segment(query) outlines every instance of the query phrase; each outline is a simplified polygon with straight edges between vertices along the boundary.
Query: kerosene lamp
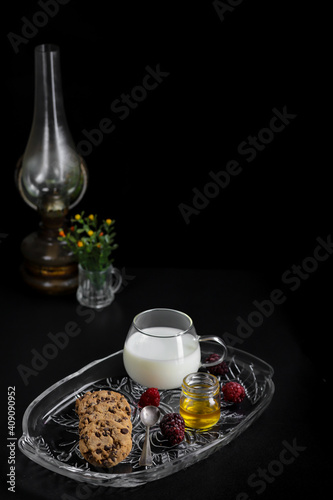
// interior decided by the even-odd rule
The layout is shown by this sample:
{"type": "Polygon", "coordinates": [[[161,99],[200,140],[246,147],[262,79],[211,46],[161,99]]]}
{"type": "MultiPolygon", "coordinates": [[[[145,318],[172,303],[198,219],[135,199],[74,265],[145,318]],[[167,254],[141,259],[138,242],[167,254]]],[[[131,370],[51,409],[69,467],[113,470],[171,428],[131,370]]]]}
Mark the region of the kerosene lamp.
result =
{"type": "Polygon", "coordinates": [[[25,151],[16,168],[16,184],[23,199],[32,208],[39,212],[41,219],[39,229],[26,237],[22,242],[21,249],[23,255],[22,274],[24,281],[33,288],[49,294],[57,294],[74,291],[77,286],[77,264],[64,244],[58,241],[59,229],[64,227],[67,213],[81,200],[87,187],[88,175],[86,164],[81,156],[77,153],[67,124],[62,93],[59,46],[44,44],[35,47],[35,90],[33,123],[25,151]]]}

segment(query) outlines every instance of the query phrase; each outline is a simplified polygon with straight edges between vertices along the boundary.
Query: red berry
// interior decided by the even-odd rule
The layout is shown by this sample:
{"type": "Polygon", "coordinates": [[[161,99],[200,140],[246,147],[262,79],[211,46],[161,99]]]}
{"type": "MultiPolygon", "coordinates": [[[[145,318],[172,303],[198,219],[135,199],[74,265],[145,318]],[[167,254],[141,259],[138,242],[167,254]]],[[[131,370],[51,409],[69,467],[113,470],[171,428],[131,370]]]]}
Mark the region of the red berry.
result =
{"type": "Polygon", "coordinates": [[[245,391],[244,387],[240,384],[236,382],[227,382],[221,388],[224,398],[225,401],[236,403],[240,403],[244,400],[245,396],[245,391]]]}
{"type": "Polygon", "coordinates": [[[165,415],[162,419],[160,423],[160,428],[163,435],[167,438],[171,445],[175,445],[180,443],[184,439],[185,433],[185,423],[183,418],[180,414],[176,413],[170,413],[165,415]]]}
{"type": "Polygon", "coordinates": [[[148,388],[141,396],[138,405],[141,409],[142,408],[146,406],[154,406],[158,407],[160,403],[160,396],[159,392],[157,388],[148,388]]]}
{"type": "MultiPolygon", "coordinates": [[[[208,372],[216,376],[221,375],[221,376],[226,374],[229,372],[229,368],[226,362],[223,361],[217,365],[211,366],[212,367],[207,367],[208,372]]],[[[209,356],[209,357],[205,359],[205,363],[208,363],[217,361],[220,357],[218,354],[214,353],[209,356]]]]}

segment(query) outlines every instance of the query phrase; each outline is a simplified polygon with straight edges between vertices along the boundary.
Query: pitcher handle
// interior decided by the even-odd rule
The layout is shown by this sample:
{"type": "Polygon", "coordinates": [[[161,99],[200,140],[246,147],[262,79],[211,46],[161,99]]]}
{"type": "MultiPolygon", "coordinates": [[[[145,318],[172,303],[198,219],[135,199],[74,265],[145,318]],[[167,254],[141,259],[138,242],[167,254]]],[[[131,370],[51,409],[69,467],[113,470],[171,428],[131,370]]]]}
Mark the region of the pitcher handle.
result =
{"type": "Polygon", "coordinates": [[[115,277],[115,282],[116,283],[112,284],[112,291],[115,293],[119,290],[121,286],[123,281],[121,272],[120,271],[118,268],[113,267],[112,269],[112,273],[115,277]]]}
{"type": "Polygon", "coordinates": [[[205,368],[218,365],[219,364],[227,357],[228,351],[227,347],[223,340],[219,337],[215,336],[199,336],[199,342],[206,341],[210,341],[219,343],[224,349],[224,351],[222,355],[216,361],[205,363],[201,363],[200,366],[205,368]]]}

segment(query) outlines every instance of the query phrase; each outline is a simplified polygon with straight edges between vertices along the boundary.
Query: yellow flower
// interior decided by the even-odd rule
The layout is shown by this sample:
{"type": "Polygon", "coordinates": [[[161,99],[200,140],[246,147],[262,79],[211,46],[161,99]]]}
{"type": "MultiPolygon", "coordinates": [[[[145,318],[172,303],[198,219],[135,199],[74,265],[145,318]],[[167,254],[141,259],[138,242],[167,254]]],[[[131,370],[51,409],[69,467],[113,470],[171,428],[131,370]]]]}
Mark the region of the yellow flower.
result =
{"type": "Polygon", "coordinates": [[[90,236],[91,236],[95,233],[91,230],[90,230],[86,233],[90,236]]]}
{"type": "Polygon", "coordinates": [[[77,246],[79,247],[83,247],[84,245],[85,244],[81,241],[78,241],[77,246]]]}
{"type": "Polygon", "coordinates": [[[112,222],[112,220],[110,219],[106,219],[105,223],[106,221],[106,224],[110,225],[112,222]]]}
{"type": "Polygon", "coordinates": [[[90,214],[88,218],[91,220],[94,220],[94,215],[92,214],[90,214]]]}
{"type": "Polygon", "coordinates": [[[75,217],[76,220],[80,220],[81,219],[81,215],[80,214],[76,214],[75,217]]]}

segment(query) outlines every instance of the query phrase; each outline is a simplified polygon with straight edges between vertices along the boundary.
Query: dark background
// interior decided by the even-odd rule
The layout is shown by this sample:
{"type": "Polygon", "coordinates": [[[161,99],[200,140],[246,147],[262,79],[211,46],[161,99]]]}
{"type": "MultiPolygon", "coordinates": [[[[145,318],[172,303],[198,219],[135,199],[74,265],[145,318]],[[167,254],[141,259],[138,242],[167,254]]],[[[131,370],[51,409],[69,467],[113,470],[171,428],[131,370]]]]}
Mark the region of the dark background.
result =
{"type": "Polygon", "coordinates": [[[36,220],[15,191],[11,174],[17,159],[24,151],[31,127],[33,110],[34,66],[34,47],[41,43],[54,43],[60,46],[66,113],[75,144],[86,138],[81,131],[95,129],[103,118],[111,118],[117,128],[86,156],[90,177],[88,192],[74,211],[83,209],[116,219],[120,249],[117,257],[119,265],[201,267],[261,267],[283,270],[312,252],[316,236],[327,236],[329,218],[328,167],[324,154],[327,143],[324,87],[327,75],[322,64],[323,48],[318,52],[318,33],[307,29],[310,18],[315,26],[319,11],[309,12],[301,3],[244,1],[231,12],[226,12],[222,23],[212,1],[199,1],[180,6],[178,1],[159,8],[155,2],[82,2],[71,0],[65,5],[59,5],[59,12],[26,43],[19,44],[17,55],[7,37],[9,32],[22,36],[23,16],[30,20],[41,8],[35,1],[15,2],[9,6],[5,21],[3,79],[6,84],[3,105],[7,111],[4,148],[6,160],[2,168],[3,190],[10,201],[11,211],[1,223],[1,231],[19,239],[35,227],[36,220]],[[178,208],[179,203],[192,204],[194,187],[201,191],[210,179],[209,172],[224,169],[227,161],[237,159],[243,170],[199,215],[192,215],[187,226],[178,208]],[[269,125],[273,108],[282,109],[298,116],[250,162],[236,151],[240,143],[269,125]],[[123,120],[109,109],[113,101],[142,83],[146,65],[170,73],[163,82],[123,120]],[[21,216],[14,234],[10,214],[21,216]]]}
{"type": "MultiPolygon", "coordinates": [[[[158,3],[154,2],[90,1],[69,0],[26,44],[20,44],[16,54],[7,36],[11,32],[22,36],[23,17],[31,21],[41,8],[37,1],[17,1],[7,5],[3,16],[2,101],[3,114],[0,219],[1,292],[22,288],[18,270],[20,262],[20,241],[36,227],[40,218],[20,198],[14,183],[15,164],[24,151],[32,123],[34,86],[34,47],[42,42],[60,45],[64,98],[68,122],[75,144],[86,138],[82,131],[96,129],[103,118],[113,119],[116,128],[85,156],[89,171],[89,187],[83,199],[73,213],[83,210],[116,219],[118,248],[114,264],[131,272],[131,268],[254,270],[265,283],[265,291],[281,287],[281,275],[313,254],[317,236],[326,240],[332,230],[332,212],[328,123],[331,118],[326,90],[329,82],[323,9],[317,6],[305,7],[303,2],[259,1],[244,0],[221,20],[212,1],[158,3]],[[198,215],[192,215],[187,225],[178,208],[180,202],[192,206],[193,187],[202,192],[209,179],[209,171],[218,172],[231,160],[238,160],[243,170],[198,215]],[[170,74],[123,121],[110,108],[114,100],[141,84],[148,66],[157,67],[170,74]],[[283,107],[296,116],[251,163],[237,152],[239,144],[268,126],[275,107],[282,112],[283,107]]],[[[331,328],[332,280],[332,260],[331,256],[291,295],[281,309],[287,316],[298,344],[319,371],[320,379],[328,379],[330,359],[328,348],[331,328]]],[[[264,292],[252,299],[267,298],[264,292]]],[[[247,305],[251,311],[251,294],[247,305]]]]}
{"type": "MultiPolygon", "coordinates": [[[[325,47],[324,13],[318,8],[307,10],[301,2],[244,1],[225,14],[214,2],[200,1],[180,5],[177,1],[159,7],[155,2],[82,2],[71,0],[65,5],[58,5],[59,11],[25,43],[19,43],[16,54],[7,33],[21,35],[24,24],[42,10],[38,2],[16,2],[6,6],[3,67],[5,123],[3,131],[2,197],[1,240],[3,282],[8,270],[10,279],[20,263],[20,241],[35,228],[40,218],[21,200],[14,183],[14,167],[25,148],[32,122],[34,79],[34,47],[41,43],[54,43],[60,46],[66,113],[75,144],[86,138],[82,131],[96,129],[103,118],[110,118],[117,127],[85,156],[89,170],[89,184],[86,194],[73,213],[83,210],[116,219],[118,249],[114,256],[117,267],[149,267],[247,269],[261,270],[273,287],[280,286],[282,273],[313,255],[317,237],[327,238],[331,231],[331,197],[328,156],[329,146],[326,89],[328,81],[325,47]],[[202,192],[210,179],[209,171],[218,172],[231,160],[237,160],[243,171],[198,213],[191,216],[187,225],[179,209],[180,202],[192,206],[193,187],[202,192]],[[239,144],[269,125],[273,108],[284,109],[297,116],[249,163],[237,150],[239,144]],[[111,110],[111,103],[142,83],[147,67],[155,68],[170,74],[123,120],[111,110]],[[10,266],[5,264],[7,258],[13,259],[10,266]]],[[[302,330],[327,330],[330,300],[327,294],[332,268],[330,258],[318,267],[287,304],[302,330]]]]}

